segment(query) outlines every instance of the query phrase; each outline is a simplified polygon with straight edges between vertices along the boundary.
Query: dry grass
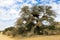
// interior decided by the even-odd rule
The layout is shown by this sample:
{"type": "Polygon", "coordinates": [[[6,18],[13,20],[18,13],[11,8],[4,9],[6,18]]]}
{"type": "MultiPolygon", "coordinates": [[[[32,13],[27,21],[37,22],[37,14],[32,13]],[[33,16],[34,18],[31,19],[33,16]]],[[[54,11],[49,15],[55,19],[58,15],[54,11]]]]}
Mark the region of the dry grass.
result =
{"type": "Polygon", "coordinates": [[[15,40],[13,39],[8,37],[8,36],[0,34],[0,40],[15,40]]]}
{"type": "Polygon", "coordinates": [[[25,38],[20,38],[18,37],[12,38],[8,36],[0,34],[0,40],[60,40],[60,35],[48,36],[37,36],[25,38]]]}

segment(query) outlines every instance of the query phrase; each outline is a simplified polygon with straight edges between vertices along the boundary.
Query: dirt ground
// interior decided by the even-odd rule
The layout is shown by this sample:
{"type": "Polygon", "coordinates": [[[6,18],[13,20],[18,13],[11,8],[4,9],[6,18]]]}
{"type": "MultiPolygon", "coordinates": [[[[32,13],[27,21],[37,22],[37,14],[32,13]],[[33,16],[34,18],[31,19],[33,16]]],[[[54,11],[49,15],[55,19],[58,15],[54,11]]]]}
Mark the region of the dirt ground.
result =
{"type": "Polygon", "coordinates": [[[11,37],[4,35],[0,34],[0,40],[60,40],[60,35],[56,35],[50,36],[38,36],[27,38],[16,38],[18,37],[12,38],[11,37]]]}
{"type": "Polygon", "coordinates": [[[7,36],[0,34],[0,40],[15,40],[11,38],[10,38],[7,36]]]}

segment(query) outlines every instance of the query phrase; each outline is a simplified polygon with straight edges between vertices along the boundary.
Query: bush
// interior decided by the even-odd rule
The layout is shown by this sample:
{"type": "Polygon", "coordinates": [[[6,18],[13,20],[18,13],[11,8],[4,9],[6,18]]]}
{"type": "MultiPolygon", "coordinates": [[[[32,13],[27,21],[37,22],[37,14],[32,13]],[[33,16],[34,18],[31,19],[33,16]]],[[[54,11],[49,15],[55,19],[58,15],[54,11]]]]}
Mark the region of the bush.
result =
{"type": "Polygon", "coordinates": [[[53,24],[52,26],[48,26],[48,29],[51,30],[55,30],[55,26],[53,24]]]}

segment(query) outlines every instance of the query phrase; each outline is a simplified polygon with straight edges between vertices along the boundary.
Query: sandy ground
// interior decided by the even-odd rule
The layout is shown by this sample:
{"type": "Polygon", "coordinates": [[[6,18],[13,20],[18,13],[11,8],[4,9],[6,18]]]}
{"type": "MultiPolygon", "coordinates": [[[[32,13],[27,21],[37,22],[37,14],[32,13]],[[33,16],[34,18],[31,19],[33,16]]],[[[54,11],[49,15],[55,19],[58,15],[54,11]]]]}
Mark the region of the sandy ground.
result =
{"type": "Polygon", "coordinates": [[[15,40],[13,38],[9,38],[8,36],[0,34],[0,40],[15,40]]]}
{"type": "Polygon", "coordinates": [[[0,40],[60,40],[60,35],[48,36],[40,36],[27,38],[20,38],[22,39],[18,38],[11,38],[5,35],[0,34],[0,40]]]}

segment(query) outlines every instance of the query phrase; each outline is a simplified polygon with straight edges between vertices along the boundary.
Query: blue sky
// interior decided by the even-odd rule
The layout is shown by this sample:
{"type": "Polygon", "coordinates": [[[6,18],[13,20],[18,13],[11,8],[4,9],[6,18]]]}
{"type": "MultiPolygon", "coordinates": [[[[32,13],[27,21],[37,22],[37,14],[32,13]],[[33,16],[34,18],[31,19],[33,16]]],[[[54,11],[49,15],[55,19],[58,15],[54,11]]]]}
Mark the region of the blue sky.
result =
{"type": "Polygon", "coordinates": [[[13,26],[16,20],[19,16],[19,12],[21,7],[26,5],[31,6],[37,4],[44,5],[48,5],[52,6],[52,8],[57,14],[57,18],[56,16],[55,20],[60,22],[60,0],[0,0],[0,30],[2,30],[10,26],[13,26]]]}

